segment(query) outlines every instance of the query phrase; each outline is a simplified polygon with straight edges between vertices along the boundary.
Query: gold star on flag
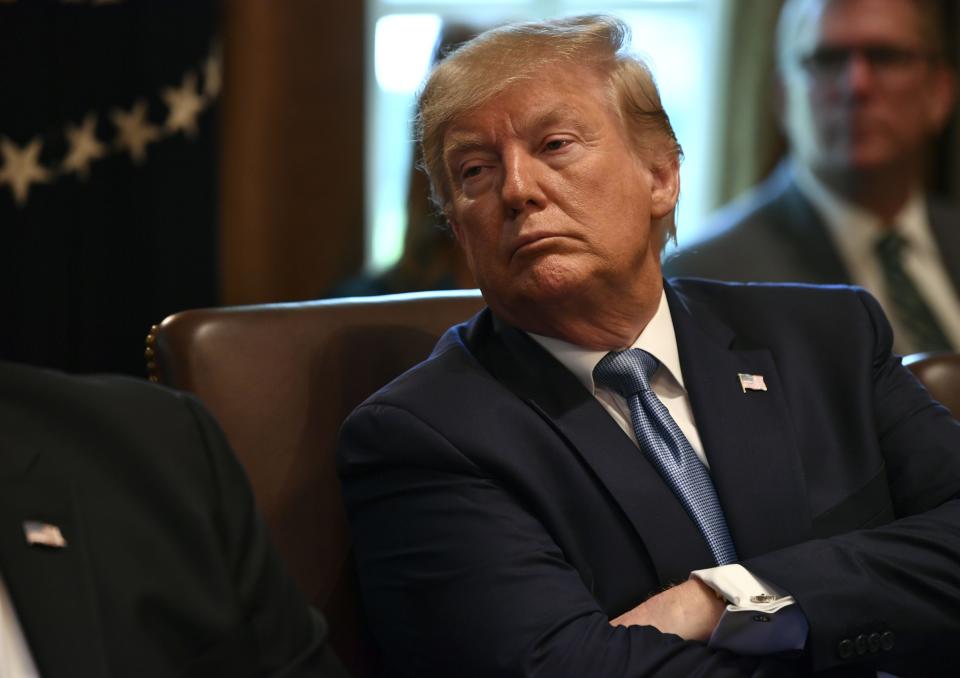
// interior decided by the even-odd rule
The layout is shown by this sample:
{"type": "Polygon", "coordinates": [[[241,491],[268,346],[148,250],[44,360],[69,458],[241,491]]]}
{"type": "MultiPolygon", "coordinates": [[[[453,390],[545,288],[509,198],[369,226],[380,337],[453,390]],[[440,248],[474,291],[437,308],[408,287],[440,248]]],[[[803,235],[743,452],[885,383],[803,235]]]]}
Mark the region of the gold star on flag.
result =
{"type": "Polygon", "coordinates": [[[162,96],[169,108],[169,114],[164,126],[169,132],[176,132],[182,129],[190,138],[197,133],[197,117],[204,107],[204,99],[197,93],[197,77],[195,73],[187,73],[184,78],[180,88],[165,88],[162,92],[162,96]]]}
{"type": "Polygon", "coordinates": [[[64,173],[75,172],[82,180],[88,177],[90,162],[104,156],[106,152],[104,145],[99,142],[96,136],[96,113],[90,113],[84,119],[80,126],[67,125],[66,134],[70,148],[63,162],[62,167],[64,173]]]}
{"type": "Polygon", "coordinates": [[[35,137],[25,146],[21,148],[4,136],[0,141],[0,153],[3,157],[4,163],[0,171],[0,185],[6,183],[10,185],[16,204],[21,207],[26,204],[31,183],[44,183],[49,181],[51,177],[51,172],[40,164],[39,157],[43,143],[41,138],[35,137]]]}
{"type": "Polygon", "coordinates": [[[142,164],[146,157],[146,146],[162,137],[159,128],[150,124],[146,119],[147,109],[147,102],[140,98],[129,112],[118,109],[114,109],[111,114],[111,118],[118,131],[117,145],[122,149],[129,151],[134,164],[142,164]]]}

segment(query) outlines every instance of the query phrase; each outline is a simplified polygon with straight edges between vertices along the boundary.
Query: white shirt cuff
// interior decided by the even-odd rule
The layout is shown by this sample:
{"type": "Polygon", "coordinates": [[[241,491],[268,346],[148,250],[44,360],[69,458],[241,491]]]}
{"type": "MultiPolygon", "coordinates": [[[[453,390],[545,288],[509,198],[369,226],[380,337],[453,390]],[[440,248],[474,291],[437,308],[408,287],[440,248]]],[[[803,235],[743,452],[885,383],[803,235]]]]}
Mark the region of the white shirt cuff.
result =
{"type": "Polygon", "coordinates": [[[709,647],[726,649],[742,655],[764,655],[795,650],[802,650],[805,645],[808,632],[808,623],[805,616],[796,604],[794,598],[781,589],[755,576],[738,563],[694,571],[690,576],[700,580],[729,602],[709,641],[709,647]]]}

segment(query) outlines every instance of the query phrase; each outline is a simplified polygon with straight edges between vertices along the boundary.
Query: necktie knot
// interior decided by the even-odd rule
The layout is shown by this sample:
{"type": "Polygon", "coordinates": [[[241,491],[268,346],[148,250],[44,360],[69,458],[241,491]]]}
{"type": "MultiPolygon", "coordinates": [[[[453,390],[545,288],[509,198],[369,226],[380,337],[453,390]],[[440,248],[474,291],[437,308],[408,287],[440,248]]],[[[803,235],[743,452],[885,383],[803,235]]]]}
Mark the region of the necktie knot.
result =
{"type": "Polygon", "coordinates": [[[618,352],[613,351],[604,356],[596,366],[593,373],[596,384],[613,390],[626,398],[645,391],[650,390],[650,381],[659,364],[658,360],[651,354],[641,349],[630,349],[618,352]]]}
{"type": "Polygon", "coordinates": [[[650,387],[650,381],[660,362],[652,355],[640,349],[632,349],[620,352],[610,352],[600,360],[594,370],[594,383],[616,392],[627,400],[632,425],[638,446],[678,499],[705,539],[716,562],[722,564],[737,562],[736,552],[709,473],[664,405],[650,387]]]}

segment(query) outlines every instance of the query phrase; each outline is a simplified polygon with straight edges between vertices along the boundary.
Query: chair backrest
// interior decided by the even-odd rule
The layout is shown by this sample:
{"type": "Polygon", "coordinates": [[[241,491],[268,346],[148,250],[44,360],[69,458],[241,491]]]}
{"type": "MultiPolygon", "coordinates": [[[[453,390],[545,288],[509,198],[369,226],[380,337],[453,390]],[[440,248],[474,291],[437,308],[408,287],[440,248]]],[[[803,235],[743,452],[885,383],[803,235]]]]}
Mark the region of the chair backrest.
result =
{"type": "Polygon", "coordinates": [[[940,354],[913,354],[904,358],[904,363],[924,385],[934,398],[947,407],[956,419],[960,419],[960,354],[954,353],[942,353],[940,354]]]}
{"type": "Polygon", "coordinates": [[[444,329],[473,315],[484,304],[478,292],[474,290],[191,310],[175,314],[151,330],[147,346],[148,370],[153,380],[197,394],[218,419],[246,471],[274,541],[289,570],[308,599],[328,616],[331,644],[355,677],[369,675],[377,670],[376,655],[362,627],[350,550],[350,539],[334,464],[335,439],[343,419],[368,395],[427,356],[444,329]]]}

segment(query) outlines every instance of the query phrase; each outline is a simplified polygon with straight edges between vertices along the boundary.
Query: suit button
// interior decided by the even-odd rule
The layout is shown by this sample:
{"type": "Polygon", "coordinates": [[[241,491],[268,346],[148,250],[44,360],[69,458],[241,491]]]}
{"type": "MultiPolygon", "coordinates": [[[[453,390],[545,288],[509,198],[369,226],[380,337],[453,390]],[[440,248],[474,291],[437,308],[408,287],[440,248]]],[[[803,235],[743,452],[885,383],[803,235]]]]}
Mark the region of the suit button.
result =
{"type": "Polygon", "coordinates": [[[882,634],[880,640],[880,645],[882,650],[886,651],[890,651],[894,647],[895,643],[895,634],[891,631],[887,631],[882,634]]]}
{"type": "Polygon", "coordinates": [[[878,652],[880,648],[881,644],[881,637],[880,633],[874,632],[869,635],[868,640],[868,646],[869,652],[874,653],[878,652]]]}
{"type": "Polygon", "coordinates": [[[853,642],[848,639],[844,639],[839,642],[837,650],[839,657],[842,659],[847,659],[852,656],[854,651],[853,642]]]}
{"type": "Polygon", "coordinates": [[[854,645],[855,649],[857,655],[864,655],[867,651],[868,639],[866,634],[859,634],[855,639],[854,645]]]}

